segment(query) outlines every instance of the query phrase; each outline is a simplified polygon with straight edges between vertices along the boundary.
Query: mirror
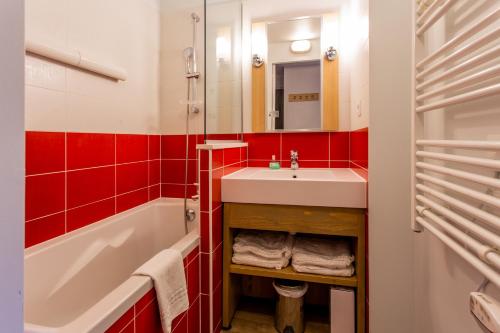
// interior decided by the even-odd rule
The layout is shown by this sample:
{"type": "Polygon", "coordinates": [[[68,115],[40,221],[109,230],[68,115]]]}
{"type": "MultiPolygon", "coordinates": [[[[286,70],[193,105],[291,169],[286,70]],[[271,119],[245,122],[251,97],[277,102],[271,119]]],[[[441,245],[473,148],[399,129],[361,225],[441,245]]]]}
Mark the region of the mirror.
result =
{"type": "Polygon", "coordinates": [[[251,13],[256,13],[251,18],[251,46],[252,60],[251,79],[252,83],[251,96],[252,132],[314,130],[337,130],[339,126],[339,77],[338,64],[336,26],[338,22],[337,15],[333,6],[320,0],[307,2],[299,1],[292,13],[287,5],[278,10],[272,11],[270,16],[262,18],[258,9],[251,8],[254,1],[256,6],[259,0],[248,0],[247,4],[251,13]]]}
{"type": "MultiPolygon", "coordinates": [[[[286,131],[334,131],[339,129],[339,114],[349,112],[349,99],[340,102],[340,85],[349,85],[349,81],[340,83],[340,76],[340,60],[348,42],[348,34],[340,34],[343,9],[350,6],[352,0],[206,0],[206,129],[208,134],[286,131]]],[[[350,96],[344,87],[345,96],[350,96]]]]}

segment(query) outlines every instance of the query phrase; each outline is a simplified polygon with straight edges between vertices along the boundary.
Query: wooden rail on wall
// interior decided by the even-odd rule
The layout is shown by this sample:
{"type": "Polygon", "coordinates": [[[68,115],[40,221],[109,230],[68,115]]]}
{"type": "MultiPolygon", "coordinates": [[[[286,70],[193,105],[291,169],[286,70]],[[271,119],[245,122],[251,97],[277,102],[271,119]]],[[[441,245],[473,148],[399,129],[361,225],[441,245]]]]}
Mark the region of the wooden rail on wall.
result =
{"type": "Polygon", "coordinates": [[[266,73],[265,64],[261,65],[263,66],[258,67],[252,66],[252,128],[253,132],[261,132],[265,131],[265,118],[266,114],[265,109],[265,75],[266,73]]]}
{"type": "Polygon", "coordinates": [[[323,123],[322,121],[323,130],[339,130],[339,60],[338,56],[332,61],[324,58],[323,63],[323,123]]]}

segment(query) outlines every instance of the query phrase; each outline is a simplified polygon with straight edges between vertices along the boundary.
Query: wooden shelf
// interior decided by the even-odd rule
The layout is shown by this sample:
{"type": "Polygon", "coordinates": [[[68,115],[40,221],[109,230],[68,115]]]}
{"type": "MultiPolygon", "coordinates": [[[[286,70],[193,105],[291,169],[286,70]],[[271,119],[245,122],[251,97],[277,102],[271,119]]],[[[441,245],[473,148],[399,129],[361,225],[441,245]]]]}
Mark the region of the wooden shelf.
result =
{"type": "Polygon", "coordinates": [[[325,284],[343,286],[352,287],[356,287],[358,282],[356,276],[348,277],[344,277],[328,276],[295,272],[291,266],[285,268],[280,270],[259,267],[242,265],[231,264],[229,270],[230,273],[242,275],[247,275],[282,279],[303,281],[307,282],[325,284]]]}

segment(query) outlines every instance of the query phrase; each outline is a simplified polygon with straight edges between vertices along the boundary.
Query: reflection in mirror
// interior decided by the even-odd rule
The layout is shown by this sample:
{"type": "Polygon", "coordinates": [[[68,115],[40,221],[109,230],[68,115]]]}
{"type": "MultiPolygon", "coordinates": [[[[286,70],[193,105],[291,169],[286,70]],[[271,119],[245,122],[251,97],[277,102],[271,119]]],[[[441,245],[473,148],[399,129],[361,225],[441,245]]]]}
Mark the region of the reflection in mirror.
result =
{"type": "Polygon", "coordinates": [[[360,11],[362,0],[206,0],[206,130],[208,134],[283,131],[332,131],[348,129],[350,122],[365,121],[366,115],[363,111],[361,100],[366,103],[365,89],[367,85],[365,77],[367,53],[367,24],[366,13],[360,11]]]}
{"type": "MultiPolygon", "coordinates": [[[[328,7],[318,12],[311,13],[306,5],[298,16],[294,14],[287,15],[282,11],[264,19],[252,18],[252,76],[252,130],[256,132],[282,130],[338,130],[339,101],[338,97],[339,83],[338,59],[335,47],[337,38],[334,27],[339,22],[333,8],[328,7]],[[330,48],[335,56],[327,57],[326,52],[330,48]],[[260,63],[256,64],[255,59],[259,59],[260,63]]],[[[249,0],[247,5],[251,6],[253,0],[249,0]]]]}
{"type": "Polygon", "coordinates": [[[241,49],[242,7],[241,0],[218,1],[214,0],[207,0],[206,5],[206,122],[205,129],[207,134],[236,133],[242,133],[242,85],[241,81],[242,73],[241,62],[242,56],[241,49]]]}

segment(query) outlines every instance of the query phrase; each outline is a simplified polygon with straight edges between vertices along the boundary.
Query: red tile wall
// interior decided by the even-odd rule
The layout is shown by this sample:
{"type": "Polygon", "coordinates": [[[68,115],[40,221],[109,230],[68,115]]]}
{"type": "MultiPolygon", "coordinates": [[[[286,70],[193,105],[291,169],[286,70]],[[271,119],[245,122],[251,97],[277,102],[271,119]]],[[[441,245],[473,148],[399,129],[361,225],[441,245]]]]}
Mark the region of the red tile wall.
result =
{"type": "MultiPolygon", "coordinates": [[[[155,290],[153,289],[147,293],[107,330],[105,333],[162,333],[161,321],[156,296],[155,290]]],[[[172,323],[172,333],[200,333],[200,305],[199,282],[199,248],[195,248],[184,260],[184,268],[186,275],[186,279],[190,306],[188,310],[178,316],[172,323]]]]}
{"type": "Polygon", "coordinates": [[[205,333],[214,332],[221,332],[222,294],[221,288],[222,284],[222,213],[221,190],[221,177],[247,167],[248,147],[216,150],[200,150],[200,176],[201,212],[200,235],[201,267],[201,303],[202,323],[201,332],[205,333]],[[210,193],[212,197],[210,203],[210,193]],[[212,279],[207,279],[211,275],[212,279]]]}
{"type": "MultiPolygon", "coordinates": [[[[163,135],[161,138],[161,192],[162,197],[184,198],[185,194],[185,168],[186,146],[186,135],[163,135]]],[[[196,145],[205,141],[203,135],[189,135],[188,184],[188,199],[196,194],[197,190],[194,183],[197,183],[197,160],[196,145]]]]}
{"type": "Polygon", "coordinates": [[[349,147],[350,143],[350,132],[308,132],[306,133],[262,133],[244,134],[242,139],[249,144],[248,151],[248,161],[250,167],[267,167],[273,156],[281,163],[282,167],[290,167],[290,150],[297,150],[299,153],[299,166],[305,168],[342,168],[349,167],[350,155],[349,147]]]}
{"type": "Polygon", "coordinates": [[[33,132],[29,130],[26,134],[26,219],[25,246],[29,247],[77,229],[159,197],[160,197],[160,155],[161,137],[156,135],[103,134],[89,133],[33,132]]]}

